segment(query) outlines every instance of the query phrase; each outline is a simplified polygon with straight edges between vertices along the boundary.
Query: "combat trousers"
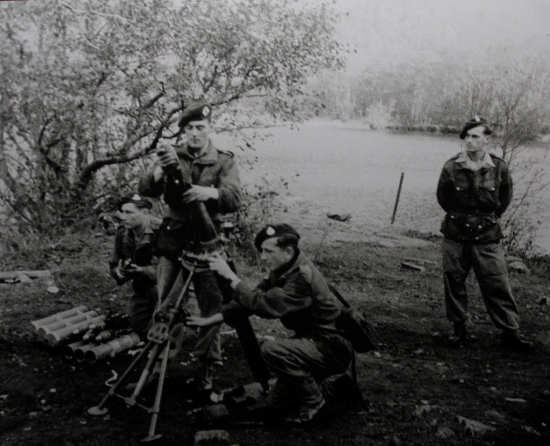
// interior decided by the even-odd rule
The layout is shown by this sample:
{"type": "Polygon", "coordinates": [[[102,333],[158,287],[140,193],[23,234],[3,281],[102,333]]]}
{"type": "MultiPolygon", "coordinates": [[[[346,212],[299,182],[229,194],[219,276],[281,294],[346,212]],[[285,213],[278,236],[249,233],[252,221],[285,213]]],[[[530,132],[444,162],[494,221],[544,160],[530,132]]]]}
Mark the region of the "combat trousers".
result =
{"type": "Polygon", "coordinates": [[[135,332],[145,339],[146,339],[146,333],[151,326],[152,318],[158,301],[157,292],[157,286],[153,286],[144,293],[134,293],[130,299],[127,310],[130,325],[135,332]]]}
{"type": "Polygon", "coordinates": [[[502,244],[498,242],[478,245],[459,242],[445,238],[443,242],[443,261],[446,316],[451,322],[459,322],[467,320],[468,305],[465,281],[471,268],[474,270],[487,311],[495,326],[500,329],[518,330],[519,326],[518,308],[509,285],[507,267],[502,244]]]}
{"type": "MultiPolygon", "coordinates": [[[[216,279],[210,270],[202,272],[195,272],[192,279],[201,317],[209,317],[221,311],[222,297],[216,279]]],[[[181,291],[185,281],[189,275],[189,271],[179,262],[174,262],[164,257],[159,257],[157,273],[157,286],[161,302],[176,297],[181,291]]],[[[221,360],[221,354],[219,324],[200,328],[198,340],[193,352],[194,356],[198,358],[198,366],[211,367],[214,362],[221,360]]]]}
{"type": "Polygon", "coordinates": [[[296,404],[301,405],[314,405],[319,403],[323,398],[319,385],[323,380],[332,375],[342,373],[346,370],[351,360],[352,351],[351,344],[341,336],[333,334],[313,339],[299,337],[264,342],[261,347],[262,356],[267,364],[278,378],[268,397],[268,405],[275,408],[282,408],[296,404]]]}

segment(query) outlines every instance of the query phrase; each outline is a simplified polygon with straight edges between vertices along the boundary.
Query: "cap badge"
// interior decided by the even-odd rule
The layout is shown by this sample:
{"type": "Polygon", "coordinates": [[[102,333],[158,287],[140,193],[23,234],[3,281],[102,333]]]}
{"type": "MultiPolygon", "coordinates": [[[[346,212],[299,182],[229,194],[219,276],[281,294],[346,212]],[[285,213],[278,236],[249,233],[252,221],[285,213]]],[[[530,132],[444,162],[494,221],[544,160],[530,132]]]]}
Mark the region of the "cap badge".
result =
{"type": "Polygon", "coordinates": [[[134,201],[141,201],[141,197],[137,194],[134,194],[131,199],[134,201]]]}
{"type": "Polygon", "coordinates": [[[481,120],[479,116],[477,114],[474,118],[474,119],[476,122],[480,122],[481,120]]]}
{"type": "Polygon", "coordinates": [[[269,226],[266,230],[266,234],[269,236],[273,236],[275,233],[275,229],[273,227],[269,226]]]}
{"type": "Polygon", "coordinates": [[[204,117],[208,117],[210,114],[210,108],[208,106],[204,106],[202,110],[202,114],[204,117]]]}

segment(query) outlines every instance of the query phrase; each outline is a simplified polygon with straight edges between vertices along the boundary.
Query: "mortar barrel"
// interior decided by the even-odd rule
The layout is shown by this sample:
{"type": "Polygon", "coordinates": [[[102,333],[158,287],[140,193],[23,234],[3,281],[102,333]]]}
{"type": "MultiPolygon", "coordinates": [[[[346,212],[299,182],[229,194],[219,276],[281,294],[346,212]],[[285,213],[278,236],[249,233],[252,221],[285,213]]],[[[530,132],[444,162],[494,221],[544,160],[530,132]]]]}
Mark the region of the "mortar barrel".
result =
{"type": "Polygon", "coordinates": [[[86,351],[85,353],[86,359],[89,363],[93,363],[102,358],[110,355],[113,356],[138,344],[140,341],[139,335],[132,333],[131,334],[122,336],[111,341],[105,344],[102,344],[86,351]]]}
{"type": "Polygon", "coordinates": [[[75,350],[86,344],[82,341],[78,341],[67,345],[63,347],[63,353],[64,357],[68,359],[72,359],[74,356],[75,350]]]}
{"type": "Polygon", "coordinates": [[[97,316],[97,314],[94,310],[90,312],[85,314],[85,318],[81,321],[74,324],[67,325],[67,326],[55,331],[48,334],[47,337],[50,343],[56,344],[63,340],[63,339],[71,337],[75,331],[78,332],[85,329],[95,321],[102,320],[106,317],[104,316],[97,316]]]}
{"type": "Polygon", "coordinates": [[[86,357],[86,352],[91,349],[95,348],[99,347],[98,346],[94,344],[87,343],[75,349],[74,354],[73,356],[76,361],[80,363],[85,361],[86,357]]]}
{"type": "Polygon", "coordinates": [[[89,311],[85,313],[80,312],[76,315],[54,322],[44,326],[44,325],[39,328],[39,333],[43,333],[47,335],[60,329],[73,326],[78,323],[79,323],[88,319],[88,316],[93,317],[98,314],[94,311],[89,311]]]}
{"type": "Polygon", "coordinates": [[[68,317],[75,316],[80,312],[84,312],[89,311],[87,307],[83,305],[77,307],[52,315],[48,317],[33,321],[30,322],[33,327],[37,332],[41,326],[44,326],[63,319],[68,317]]]}

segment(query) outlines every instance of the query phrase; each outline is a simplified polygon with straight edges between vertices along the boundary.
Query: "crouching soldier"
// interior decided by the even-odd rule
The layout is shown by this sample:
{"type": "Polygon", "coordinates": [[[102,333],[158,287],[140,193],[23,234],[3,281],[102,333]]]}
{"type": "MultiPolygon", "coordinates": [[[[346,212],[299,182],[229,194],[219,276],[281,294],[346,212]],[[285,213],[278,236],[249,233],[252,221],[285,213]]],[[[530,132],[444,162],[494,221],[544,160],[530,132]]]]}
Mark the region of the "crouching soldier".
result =
{"type": "Polygon", "coordinates": [[[121,215],[122,223],[119,227],[116,234],[114,252],[110,264],[111,274],[119,286],[132,280],[133,294],[128,305],[128,314],[131,327],[142,339],[146,339],[146,333],[149,328],[158,299],[156,273],[156,266],[152,266],[153,254],[152,249],[155,233],[162,221],[148,213],[153,204],[148,200],[135,194],[121,198],[118,204],[118,210],[121,215]]]}
{"type": "Polygon", "coordinates": [[[352,345],[334,325],[341,312],[339,303],[330,291],[324,277],[298,247],[299,235],[290,225],[282,224],[265,226],[256,236],[255,246],[261,253],[261,258],[270,272],[268,277],[254,287],[242,281],[218,254],[209,259],[211,269],[230,281],[235,292],[233,301],[222,307],[222,311],[208,318],[190,317],[186,322],[192,326],[205,326],[226,322],[229,326],[240,317],[254,314],[267,319],[279,318],[285,327],[296,332],[292,338],[264,342],[261,347],[263,359],[278,378],[269,394],[267,403],[274,409],[282,409],[287,413],[286,421],[301,423],[311,421],[326,403],[319,386],[320,382],[330,376],[344,372],[351,361],[352,345]]]}

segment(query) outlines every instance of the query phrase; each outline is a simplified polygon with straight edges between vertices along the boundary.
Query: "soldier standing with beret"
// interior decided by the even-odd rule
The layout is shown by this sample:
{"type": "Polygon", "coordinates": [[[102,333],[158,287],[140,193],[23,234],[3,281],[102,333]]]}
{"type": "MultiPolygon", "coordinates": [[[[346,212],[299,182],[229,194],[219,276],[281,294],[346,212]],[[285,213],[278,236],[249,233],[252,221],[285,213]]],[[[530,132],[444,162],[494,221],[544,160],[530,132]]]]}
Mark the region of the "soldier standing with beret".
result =
{"type": "MultiPolygon", "coordinates": [[[[200,227],[188,205],[195,201],[203,202],[214,224],[220,224],[220,214],[231,213],[237,211],[241,202],[240,182],[236,164],[231,152],[223,151],[216,148],[209,137],[211,116],[211,107],[204,103],[195,103],[185,108],[178,124],[185,133],[188,140],[182,145],[175,146],[165,145],[157,151],[158,161],[140,180],[139,190],[143,195],[156,198],[162,195],[168,207],[168,214],[161,225],[156,244],[159,261],[157,275],[160,300],[164,301],[180,291],[189,273],[178,259],[183,251],[200,254],[202,250],[200,238],[200,227]],[[175,163],[180,165],[184,180],[193,185],[183,196],[183,202],[171,194],[166,179],[166,173],[175,163]]],[[[198,341],[193,352],[198,361],[196,382],[198,390],[210,390],[212,386],[212,366],[216,363],[221,363],[221,352],[218,326],[201,328],[198,341]]],[[[194,273],[193,282],[201,315],[207,317],[218,312],[221,308],[222,296],[213,273],[208,270],[194,273]]]]}
{"type": "Polygon", "coordinates": [[[496,327],[502,330],[501,343],[504,348],[520,351],[527,351],[533,346],[518,336],[519,322],[518,309],[509,284],[506,261],[501,241],[503,237],[499,220],[512,200],[512,179],[506,162],[487,150],[492,129],[483,118],[476,116],[465,124],[459,138],[466,142],[466,150],[446,162],[440,176],[437,189],[437,200],[446,213],[441,229],[444,235],[443,252],[444,286],[447,318],[453,323],[454,331],[449,338],[449,344],[453,346],[464,345],[468,340],[466,325],[468,306],[465,282],[469,272],[473,268],[489,315],[496,327]]]}
{"type": "Polygon", "coordinates": [[[330,290],[322,274],[298,248],[299,234],[287,224],[265,226],[256,236],[255,246],[261,253],[261,258],[270,272],[268,277],[254,287],[242,281],[219,255],[210,257],[210,268],[230,281],[235,292],[233,301],[222,307],[220,312],[208,318],[189,317],[186,324],[205,327],[224,322],[232,326],[240,318],[254,314],[267,319],[279,319],[285,327],[295,332],[294,337],[264,342],[261,346],[262,357],[278,379],[269,394],[267,403],[270,407],[287,411],[287,421],[301,423],[310,422],[326,403],[318,385],[321,381],[332,375],[344,372],[351,361],[352,347],[348,339],[334,325],[341,313],[340,305],[330,290]]]}
{"type": "Polygon", "coordinates": [[[122,198],[119,202],[117,207],[121,215],[122,223],[117,230],[115,238],[115,246],[112,258],[110,262],[110,271],[112,276],[116,281],[118,285],[122,285],[128,281],[132,281],[133,294],[129,301],[128,310],[129,321],[132,328],[142,339],[146,339],[146,332],[149,328],[158,299],[157,291],[156,268],[152,263],[154,253],[152,248],[156,233],[161,221],[148,213],[152,206],[150,201],[136,194],[132,194],[122,198]]]}

